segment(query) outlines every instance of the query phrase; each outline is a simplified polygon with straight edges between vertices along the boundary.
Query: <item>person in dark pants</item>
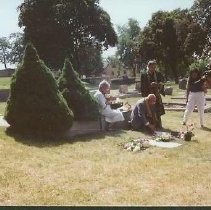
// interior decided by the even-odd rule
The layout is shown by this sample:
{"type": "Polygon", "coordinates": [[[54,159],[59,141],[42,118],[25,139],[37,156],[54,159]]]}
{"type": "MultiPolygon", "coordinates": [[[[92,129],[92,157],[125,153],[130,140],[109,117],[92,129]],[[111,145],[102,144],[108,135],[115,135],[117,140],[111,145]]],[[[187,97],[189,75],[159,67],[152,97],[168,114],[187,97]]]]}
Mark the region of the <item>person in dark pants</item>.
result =
{"type": "Polygon", "coordinates": [[[147,130],[152,133],[154,133],[156,128],[157,122],[156,116],[154,111],[153,107],[156,102],[156,96],[153,94],[149,94],[148,96],[138,100],[135,106],[132,111],[131,116],[131,126],[133,130],[147,130]]]}
{"type": "Polygon", "coordinates": [[[157,118],[159,123],[158,127],[161,128],[162,128],[161,116],[165,114],[164,106],[163,106],[161,94],[164,96],[165,96],[164,89],[164,78],[160,72],[156,71],[156,61],[152,60],[153,61],[149,61],[147,65],[147,70],[146,72],[141,74],[141,92],[143,97],[145,97],[149,95],[150,94],[154,94],[156,97],[155,109],[156,117],[157,118]]]}

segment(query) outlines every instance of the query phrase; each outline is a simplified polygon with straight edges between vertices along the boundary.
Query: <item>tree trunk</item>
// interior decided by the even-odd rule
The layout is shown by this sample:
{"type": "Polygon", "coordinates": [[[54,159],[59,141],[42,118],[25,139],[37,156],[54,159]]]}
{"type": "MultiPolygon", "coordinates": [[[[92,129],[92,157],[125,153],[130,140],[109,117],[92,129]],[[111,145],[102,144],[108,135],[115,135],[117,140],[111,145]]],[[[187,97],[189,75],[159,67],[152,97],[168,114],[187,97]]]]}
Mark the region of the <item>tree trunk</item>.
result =
{"type": "Polygon", "coordinates": [[[132,69],[133,75],[133,77],[136,77],[136,68],[134,68],[132,69]]]}
{"type": "Polygon", "coordinates": [[[6,58],[5,51],[4,47],[2,47],[3,53],[3,64],[4,62],[5,69],[7,69],[6,62],[6,58]]]}
{"type": "Polygon", "coordinates": [[[172,64],[171,67],[172,72],[174,76],[174,78],[175,84],[179,84],[179,79],[177,69],[176,65],[177,66],[176,64],[172,64]]]}

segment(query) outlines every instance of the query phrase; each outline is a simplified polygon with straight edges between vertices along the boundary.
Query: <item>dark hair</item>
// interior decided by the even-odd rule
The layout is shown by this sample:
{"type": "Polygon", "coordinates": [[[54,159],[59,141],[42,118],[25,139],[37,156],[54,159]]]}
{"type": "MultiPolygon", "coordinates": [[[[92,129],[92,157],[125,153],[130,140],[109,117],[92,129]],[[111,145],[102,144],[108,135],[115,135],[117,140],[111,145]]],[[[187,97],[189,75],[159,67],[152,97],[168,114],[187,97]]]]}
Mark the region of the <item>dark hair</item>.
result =
{"type": "Polygon", "coordinates": [[[189,74],[189,78],[193,79],[192,78],[192,75],[194,72],[197,73],[197,77],[198,79],[202,76],[200,71],[196,68],[194,68],[190,70],[189,74]]]}

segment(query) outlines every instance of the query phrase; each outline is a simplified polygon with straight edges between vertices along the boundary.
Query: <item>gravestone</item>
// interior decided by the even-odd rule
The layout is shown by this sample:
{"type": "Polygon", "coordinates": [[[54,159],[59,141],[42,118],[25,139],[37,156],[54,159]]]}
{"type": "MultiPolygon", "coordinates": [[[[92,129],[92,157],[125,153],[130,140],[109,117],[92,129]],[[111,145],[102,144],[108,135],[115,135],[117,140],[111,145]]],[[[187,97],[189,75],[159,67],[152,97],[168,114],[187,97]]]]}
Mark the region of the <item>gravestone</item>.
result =
{"type": "Polygon", "coordinates": [[[120,85],[119,88],[119,92],[125,94],[129,93],[128,92],[128,85],[120,85]]]}
{"type": "Polygon", "coordinates": [[[186,78],[182,78],[184,79],[180,79],[179,82],[179,89],[186,90],[187,80],[186,78]]]}
{"type": "Polygon", "coordinates": [[[173,88],[171,87],[166,87],[164,90],[165,95],[172,95],[173,91],[173,88]]]}

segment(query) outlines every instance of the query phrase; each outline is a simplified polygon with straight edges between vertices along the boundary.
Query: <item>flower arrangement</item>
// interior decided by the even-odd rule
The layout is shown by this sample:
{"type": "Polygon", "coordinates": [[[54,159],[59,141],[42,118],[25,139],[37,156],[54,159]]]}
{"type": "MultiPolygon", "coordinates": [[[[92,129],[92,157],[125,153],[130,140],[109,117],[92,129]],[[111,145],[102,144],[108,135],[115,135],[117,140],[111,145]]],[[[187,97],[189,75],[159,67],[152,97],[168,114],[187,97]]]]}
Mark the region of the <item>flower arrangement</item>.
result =
{"type": "Polygon", "coordinates": [[[184,125],[184,126],[182,130],[181,132],[180,130],[180,138],[185,140],[186,141],[191,141],[191,139],[194,135],[193,132],[194,128],[194,124],[189,124],[191,125],[184,125]]]}
{"type": "Polygon", "coordinates": [[[143,150],[149,147],[150,147],[149,140],[145,139],[143,139],[139,138],[141,139],[132,140],[132,141],[127,143],[124,145],[124,149],[128,151],[139,152],[137,151],[143,150]]]}
{"type": "Polygon", "coordinates": [[[155,139],[156,141],[169,142],[171,140],[172,140],[173,137],[172,137],[171,133],[165,132],[156,132],[155,135],[155,139]]]}

